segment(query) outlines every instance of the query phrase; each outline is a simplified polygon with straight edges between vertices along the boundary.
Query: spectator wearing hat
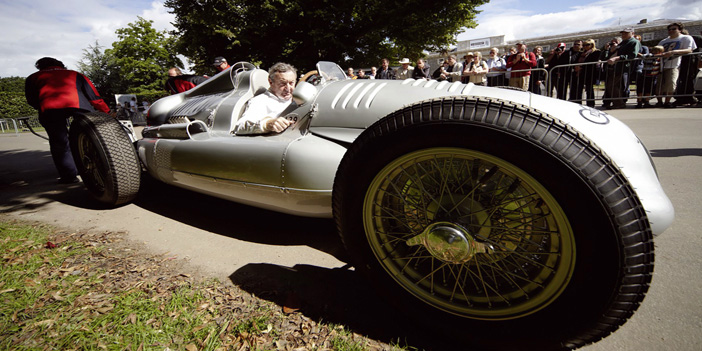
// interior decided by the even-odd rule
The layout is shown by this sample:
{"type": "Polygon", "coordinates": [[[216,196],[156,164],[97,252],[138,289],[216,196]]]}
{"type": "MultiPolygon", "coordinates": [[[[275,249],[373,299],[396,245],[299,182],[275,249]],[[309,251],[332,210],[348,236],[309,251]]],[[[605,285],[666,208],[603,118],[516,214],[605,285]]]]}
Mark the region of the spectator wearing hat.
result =
{"type": "Polygon", "coordinates": [[[398,62],[401,64],[401,67],[397,70],[396,75],[396,79],[401,80],[412,78],[412,74],[414,69],[410,64],[410,60],[408,58],[404,58],[398,62]]]}
{"type": "Polygon", "coordinates": [[[221,72],[229,68],[230,66],[225,58],[221,56],[217,56],[219,57],[216,57],[213,63],[213,65],[217,71],[217,72],[221,72]]]}
{"type": "Polygon", "coordinates": [[[469,69],[470,66],[474,60],[474,53],[472,52],[468,52],[463,56],[463,60],[465,61],[462,62],[463,68],[463,72],[461,78],[461,82],[465,84],[469,83],[470,82],[469,69]]]}
{"type": "Polygon", "coordinates": [[[486,61],[485,61],[488,68],[488,73],[486,74],[487,82],[487,86],[505,86],[504,79],[504,72],[506,69],[506,63],[504,59],[499,56],[499,52],[498,48],[493,48],[489,50],[489,55],[486,61]]]}
{"type": "Polygon", "coordinates": [[[625,28],[620,32],[622,39],[616,50],[616,54],[607,58],[607,66],[614,66],[611,88],[612,108],[625,108],[628,95],[625,96],[625,92],[628,91],[629,81],[629,74],[633,59],[637,57],[640,50],[641,43],[634,37],[634,28],[625,28]]]}
{"type": "Polygon", "coordinates": [[[529,85],[529,80],[532,68],[536,67],[537,63],[534,53],[527,51],[527,47],[525,42],[518,42],[516,47],[517,51],[516,53],[508,57],[507,62],[507,68],[511,68],[509,86],[516,87],[526,91],[529,85]]]}
{"type": "Polygon", "coordinates": [[[54,164],[60,176],[59,183],[66,184],[78,182],[76,165],[71,153],[68,134],[67,120],[77,112],[93,111],[110,112],[109,108],[100,96],[91,81],[83,75],[75,71],[67,69],[61,61],[50,57],[40,58],[34,65],[39,70],[28,77],[25,82],[25,94],[28,104],[37,110],[40,124],[44,127],[49,137],[50,150],[54,164]]]}
{"type": "Polygon", "coordinates": [[[566,53],[566,44],[562,42],[557,44],[551,52],[546,60],[546,65],[548,69],[551,82],[551,95],[553,89],[556,89],[556,96],[560,99],[565,99],[567,85],[565,85],[565,77],[562,70],[556,68],[563,64],[568,57],[566,53]]]}

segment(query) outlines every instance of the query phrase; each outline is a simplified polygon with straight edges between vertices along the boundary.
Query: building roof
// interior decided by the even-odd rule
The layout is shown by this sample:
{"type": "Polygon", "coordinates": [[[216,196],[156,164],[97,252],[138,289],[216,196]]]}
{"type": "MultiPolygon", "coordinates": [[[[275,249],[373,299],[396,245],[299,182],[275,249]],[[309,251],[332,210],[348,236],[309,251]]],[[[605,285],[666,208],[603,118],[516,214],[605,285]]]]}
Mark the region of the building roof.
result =
{"type": "Polygon", "coordinates": [[[593,36],[597,36],[609,33],[616,33],[625,28],[633,27],[636,33],[640,33],[644,32],[648,29],[653,30],[661,27],[665,27],[669,24],[675,22],[685,23],[686,27],[689,23],[695,25],[702,24],[702,20],[661,19],[657,19],[652,21],[648,21],[644,18],[640,22],[632,26],[631,24],[606,27],[590,30],[577,32],[558,34],[547,36],[527,38],[510,41],[506,44],[514,43],[520,40],[524,40],[528,43],[532,42],[557,41],[569,41],[569,39],[582,39],[593,36]]]}

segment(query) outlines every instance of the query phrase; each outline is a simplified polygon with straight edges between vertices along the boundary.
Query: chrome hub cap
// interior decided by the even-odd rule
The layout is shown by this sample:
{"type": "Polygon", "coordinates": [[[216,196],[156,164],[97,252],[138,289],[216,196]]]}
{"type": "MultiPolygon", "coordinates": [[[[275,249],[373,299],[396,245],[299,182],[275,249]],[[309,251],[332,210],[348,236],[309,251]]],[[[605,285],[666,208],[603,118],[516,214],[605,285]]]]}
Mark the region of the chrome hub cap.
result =
{"type": "Polygon", "coordinates": [[[478,242],[462,227],[448,222],[438,222],[429,226],[420,234],[408,240],[406,244],[409,246],[422,245],[427,249],[432,256],[444,262],[456,264],[468,262],[478,253],[486,253],[494,251],[491,245],[478,242]]]}

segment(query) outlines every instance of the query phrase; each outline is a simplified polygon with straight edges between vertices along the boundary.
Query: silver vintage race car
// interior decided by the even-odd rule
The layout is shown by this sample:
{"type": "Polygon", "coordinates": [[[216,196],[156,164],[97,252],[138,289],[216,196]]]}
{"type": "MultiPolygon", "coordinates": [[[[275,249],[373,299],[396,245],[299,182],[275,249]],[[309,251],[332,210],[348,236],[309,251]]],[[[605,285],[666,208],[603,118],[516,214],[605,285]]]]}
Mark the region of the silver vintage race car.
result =
{"type": "Polygon", "coordinates": [[[86,114],[75,117],[71,129],[71,145],[85,186],[101,201],[114,206],[130,202],[138,193],[142,171],[166,183],[253,206],[300,216],[333,217],[356,270],[366,275],[378,291],[437,337],[454,337],[483,349],[571,349],[599,340],[627,322],[644,298],[654,270],[653,235],[663,232],[673,222],[673,207],[662,189],[646,148],[627,126],[603,112],[580,105],[519,91],[432,80],[350,80],[334,62],[319,62],[316,70],[303,75],[293,94],[297,105],[284,114],[296,123],[281,134],[235,136],[234,127],[250,98],[268,88],[267,72],[243,62],[187,92],[163,98],[152,105],[140,140],[131,135],[115,120],[100,114],[86,114]]]}

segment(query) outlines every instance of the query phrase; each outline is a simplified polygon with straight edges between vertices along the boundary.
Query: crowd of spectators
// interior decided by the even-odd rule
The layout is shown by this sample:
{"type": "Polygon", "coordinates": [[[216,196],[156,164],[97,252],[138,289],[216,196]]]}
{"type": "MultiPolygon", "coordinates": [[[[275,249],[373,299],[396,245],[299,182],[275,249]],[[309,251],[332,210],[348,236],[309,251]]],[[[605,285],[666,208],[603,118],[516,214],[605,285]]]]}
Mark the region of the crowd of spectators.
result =
{"type": "Polygon", "coordinates": [[[536,93],[585,104],[595,108],[595,87],[603,83],[602,108],[609,109],[624,108],[632,94],[630,86],[635,84],[636,108],[702,105],[702,91],[694,89],[695,78],[702,67],[702,55],[692,53],[702,52],[702,35],[689,35],[680,22],[667,25],[668,37],[650,48],[641,44],[641,37],[636,35],[633,28],[624,28],[619,36],[611,39],[601,48],[597,48],[595,39],[575,40],[569,49],[565,43],[560,43],[547,53],[543,53],[543,48],[537,45],[530,52],[525,42],[520,41],[507,52],[501,55],[498,48],[492,48],[485,59],[480,52],[470,52],[463,56],[463,61],[459,62],[455,55],[450,55],[436,68],[431,68],[427,62],[421,59],[412,66],[408,58],[392,63],[401,67],[392,69],[389,59],[383,59],[377,73],[374,66],[370,74],[360,69],[358,76],[353,75],[353,69],[349,67],[350,77],[366,79],[404,79],[408,78],[470,83],[487,86],[510,86],[536,93]],[[655,106],[649,102],[655,97],[658,102],[655,106]],[[675,95],[675,102],[670,101],[675,95]]]}

